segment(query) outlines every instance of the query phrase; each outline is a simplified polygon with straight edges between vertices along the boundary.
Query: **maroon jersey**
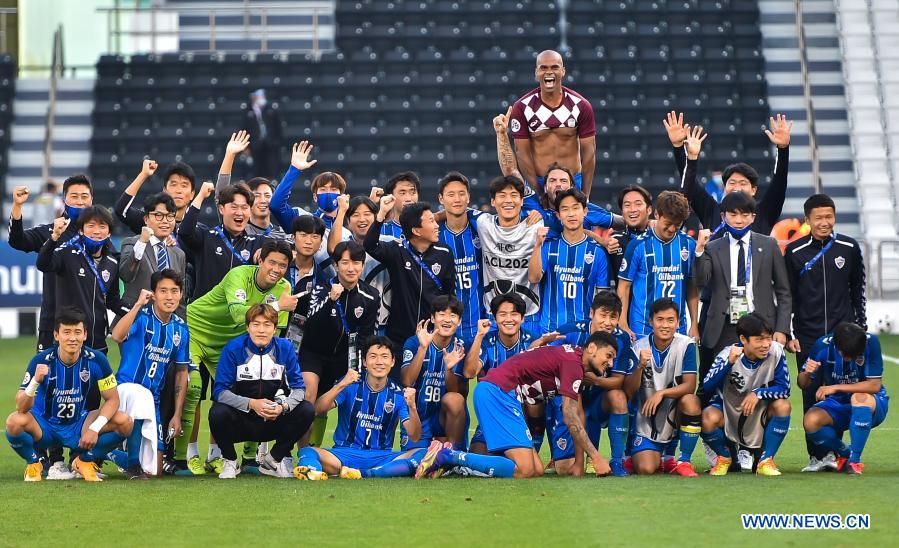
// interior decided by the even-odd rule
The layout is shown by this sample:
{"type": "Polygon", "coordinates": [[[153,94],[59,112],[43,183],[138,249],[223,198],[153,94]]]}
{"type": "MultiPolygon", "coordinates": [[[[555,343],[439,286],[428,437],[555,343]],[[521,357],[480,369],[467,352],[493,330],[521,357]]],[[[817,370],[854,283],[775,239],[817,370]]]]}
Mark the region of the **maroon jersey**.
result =
{"type": "Polygon", "coordinates": [[[513,105],[510,126],[514,139],[528,139],[532,133],[563,127],[577,128],[577,134],[579,138],[587,138],[596,135],[596,127],[594,114],[591,104],[582,96],[573,90],[562,86],[563,99],[560,105],[554,109],[548,106],[541,100],[539,88],[534,89],[517,100],[513,105]]]}
{"type": "Polygon", "coordinates": [[[530,405],[540,401],[550,401],[558,394],[577,400],[584,373],[582,362],[583,348],[576,346],[565,344],[558,346],[544,346],[517,354],[491,370],[484,376],[481,382],[490,382],[498,386],[505,392],[516,390],[521,401],[530,405]]]}

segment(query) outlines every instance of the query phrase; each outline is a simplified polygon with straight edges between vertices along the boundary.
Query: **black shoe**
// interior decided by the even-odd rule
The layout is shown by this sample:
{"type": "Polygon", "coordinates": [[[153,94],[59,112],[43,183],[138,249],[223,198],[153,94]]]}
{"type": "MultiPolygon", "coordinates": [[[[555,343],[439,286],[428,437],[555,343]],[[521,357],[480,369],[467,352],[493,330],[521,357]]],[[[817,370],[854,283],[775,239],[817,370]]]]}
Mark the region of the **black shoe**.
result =
{"type": "Polygon", "coordinates": [[[163,459],[163,475],[176,475],[178,470],[187,470],[187,465],[185,460],[163,459]]]}
{"type": "Polygon", "coordinates": [[[123,472],[127,480],[148,480],[149,478],[140,465],[133,465],[126,468],[123,472]]]}

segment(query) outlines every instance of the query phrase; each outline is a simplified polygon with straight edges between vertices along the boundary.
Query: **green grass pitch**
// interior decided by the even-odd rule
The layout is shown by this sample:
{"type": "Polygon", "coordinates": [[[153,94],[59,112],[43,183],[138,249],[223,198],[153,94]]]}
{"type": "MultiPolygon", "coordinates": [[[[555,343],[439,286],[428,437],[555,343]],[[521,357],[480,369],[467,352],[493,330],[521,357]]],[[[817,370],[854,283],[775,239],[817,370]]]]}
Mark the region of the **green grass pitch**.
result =
{"type": "MultiPolygon", "coordinates": [[[[866,472],[861,478],[837,474],[799,474],[806,461],[801,425],[799,392],[794,389],[791,430],[777,458],[783,477],[771,479],[744,473],[723,478],[699,477],[562,478],[550,476],[534,480],[494,480],[452,478],[417,482],[412,479],[309,482],[245,476],[226,483],[211,475],[200,478],[164,478],[146,482],[125,482],[110,464],[105,469],[112,477],[100,485],[81,481],[22,483],[23,463],[7,445],[0,452],[0,546],[118,545],[123,546],[298,544],[306,546],[355,545],[383,546],[450,545],[494,546],[499,545],[681,545],[687,541],[701,545],[895,545],[899,529],[899,423],[895,409],[883,424],[872,432],[865,454],[866,472]],[[863,531],[745,531],[740,523],[742,513],[870,513],[871,529],[863,531]]],[[[13,410],[13,397],[33,350],[33,339],[1,340],[0,393],[6,405],[3,414],[13,410]]],[[[894,362],[886,362],[885,381],[894,394],[899,390],[899,371],[894,362]]],[[[883,337],[883,350],[889,356],[899,356],[899,337],[883,337]]],[[[700,445],[693,460],[698,470],[706,469],[700,445]]],[[[115,369],[118,359],[115,353],[109,358],[115,369]]],[[[603,434],[603,454],[607,454],[607,440],[603,434]]],[[[207,434],[201,433],[201,455],[207,434]]]]}

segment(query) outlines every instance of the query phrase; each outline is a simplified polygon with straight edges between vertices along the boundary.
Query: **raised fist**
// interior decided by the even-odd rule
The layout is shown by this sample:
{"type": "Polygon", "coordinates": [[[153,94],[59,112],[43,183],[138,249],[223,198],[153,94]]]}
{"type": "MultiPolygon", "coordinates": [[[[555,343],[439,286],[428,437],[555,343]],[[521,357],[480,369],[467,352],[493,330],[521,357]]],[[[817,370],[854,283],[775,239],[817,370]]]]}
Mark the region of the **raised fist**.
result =
{"type": "Polygon", "coordinates": [[[158,165],[156,161],[149,159],[143,160],[142,168],[141,172],[144,177],[148,178],[152,176],[156,172],[158,165]]]}
{"type": "Polygon", "coordinates": [[[29,195],[29,190],[27,186],[16,186],[13,192],[13,203],[20,206],[27,202],[29,195]]]}

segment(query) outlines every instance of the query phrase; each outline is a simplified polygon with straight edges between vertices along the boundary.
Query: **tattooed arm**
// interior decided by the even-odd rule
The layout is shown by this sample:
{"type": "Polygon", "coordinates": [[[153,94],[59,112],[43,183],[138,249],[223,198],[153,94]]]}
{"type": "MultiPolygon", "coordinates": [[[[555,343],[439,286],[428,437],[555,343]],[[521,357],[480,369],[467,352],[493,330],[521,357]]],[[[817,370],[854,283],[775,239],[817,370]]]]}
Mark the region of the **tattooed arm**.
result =
{"type": "Polygon", "coordinates": [[[579,412],[580,406],[579,400],[572,399],[566,396],[562,396],[562,410],[564,422],[568,428],[576,447],[580,451],[584,451],[594,464],[596,474],[600,476],[607,475],[610,471],[608,463],[600,454],[596,447],[591,442],[587,434],[579,412]]]}
{"type": "Polygon", "coordinates": [[[508,136],[508,126],[511,113],[511,106],[505,115],[499,115],[494,118],[493,122],[496,135],[497,149],[498,159],[503,175],[516,177],[524,182],[525,180],[518,167],[517,161],[508,136]]]}

